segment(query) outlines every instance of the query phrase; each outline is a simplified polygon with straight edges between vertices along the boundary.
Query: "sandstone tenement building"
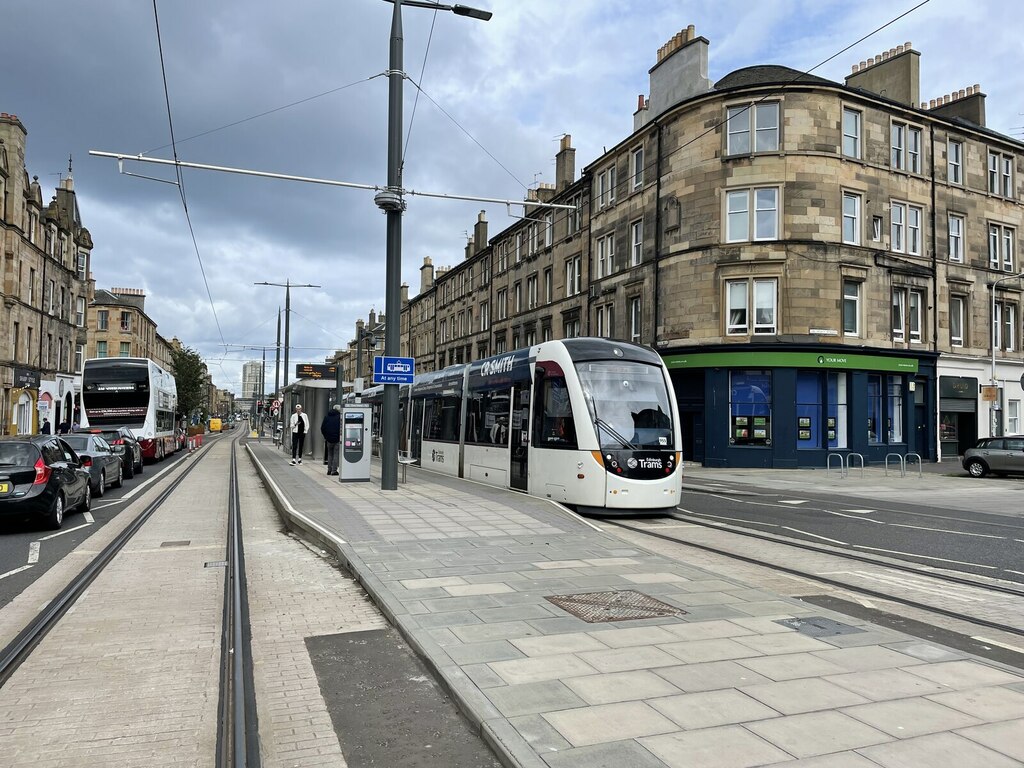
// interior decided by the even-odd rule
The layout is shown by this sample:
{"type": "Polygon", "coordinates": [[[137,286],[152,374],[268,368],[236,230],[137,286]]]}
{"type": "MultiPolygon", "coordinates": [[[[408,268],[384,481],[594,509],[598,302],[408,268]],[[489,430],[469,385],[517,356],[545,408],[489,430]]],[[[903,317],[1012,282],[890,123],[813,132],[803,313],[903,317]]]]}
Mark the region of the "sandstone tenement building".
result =
{"type": "Polygon", "coordinates": [[[977,84],[924,102],[919,91],[920,55],[908,42],[856,65],[842,84],[777,65],[749,66],[712,81],[708,73],[709,42],[689,27],[663,46],[650,73],[650,93],[638,99],[633,132],[575,176],[574,151],[567,135],[556,160],[556,184],[530,191],[524,218],[490,239],[482,211],[461,262],[442,272],[428,258],[422,267],[420,292],[402,308],[403,349],[422,372],[555,338],[589,334],[636,341],[658,348],[670,368],[682,412],[686,458],[714,466],[792,467],[825,465],[828,453],[860,454],[870,464],[892,454],[919,454],[925,461],[958,456],[980,436],[1022,432],[1022,267],[1017,236],[1024,222],[1019,175],[1024,144],[985,126],[985,96],[977,84]],[[573,210],[543,208],[549,202],[573,205],[573,210]]]}

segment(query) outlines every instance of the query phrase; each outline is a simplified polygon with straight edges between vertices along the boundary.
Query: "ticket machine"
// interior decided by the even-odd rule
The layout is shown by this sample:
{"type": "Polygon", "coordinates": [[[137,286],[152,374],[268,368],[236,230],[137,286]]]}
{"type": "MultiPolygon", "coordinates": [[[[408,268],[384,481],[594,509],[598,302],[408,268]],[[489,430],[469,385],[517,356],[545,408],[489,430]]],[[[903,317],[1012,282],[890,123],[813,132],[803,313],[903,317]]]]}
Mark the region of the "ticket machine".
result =
{"type": "Polygon", "coordinates": [[[371,409],[370,405],[352,404],[343,406],[341,428],[341,439],[339,463],[339,482],[362,481],[370,481],[371,443],[371,409]]]}

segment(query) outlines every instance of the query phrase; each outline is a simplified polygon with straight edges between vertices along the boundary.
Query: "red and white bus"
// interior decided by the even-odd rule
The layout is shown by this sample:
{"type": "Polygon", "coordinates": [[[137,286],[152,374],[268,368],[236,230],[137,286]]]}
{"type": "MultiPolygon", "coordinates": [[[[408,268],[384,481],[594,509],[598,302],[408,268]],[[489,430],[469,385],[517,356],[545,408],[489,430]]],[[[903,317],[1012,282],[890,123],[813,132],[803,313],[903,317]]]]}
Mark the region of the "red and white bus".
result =
{"type": "Polygon", "coordinates": [[[82,427],[128,427],[139,441],[144,460],[159,461],[177,450],[176,427],[177,394],[174,376],[149,359],[139,358],[114,357],[87,359],[84,364],[82,378],[82,427]]]}

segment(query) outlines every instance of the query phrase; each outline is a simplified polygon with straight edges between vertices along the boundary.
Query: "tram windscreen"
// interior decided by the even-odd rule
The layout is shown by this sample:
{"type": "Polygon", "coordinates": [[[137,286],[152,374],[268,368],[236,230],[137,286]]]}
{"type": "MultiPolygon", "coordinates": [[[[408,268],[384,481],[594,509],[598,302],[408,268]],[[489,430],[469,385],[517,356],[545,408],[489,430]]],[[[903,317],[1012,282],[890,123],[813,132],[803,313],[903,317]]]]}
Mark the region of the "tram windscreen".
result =
{"type": "Polygon", "coordinates": [[[602,450],[675,450],[674,435],[669,397],[661,369],[650,365],[628,362],[597,362],[580,363],[576,366],[589,412],[597,430],[602,450]]]}

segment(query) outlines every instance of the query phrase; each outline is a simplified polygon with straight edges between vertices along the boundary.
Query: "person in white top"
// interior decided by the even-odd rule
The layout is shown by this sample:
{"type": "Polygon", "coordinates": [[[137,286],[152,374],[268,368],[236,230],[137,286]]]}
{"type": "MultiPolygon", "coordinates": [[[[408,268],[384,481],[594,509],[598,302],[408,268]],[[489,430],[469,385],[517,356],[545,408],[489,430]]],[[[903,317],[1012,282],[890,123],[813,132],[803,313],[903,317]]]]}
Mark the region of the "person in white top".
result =
{"type": "Polygon", "coordinates": [[[291,415],[290,420],[292,451],[292,455],[291,464],[302,464],[302,458],[303,446],[306,434],[308,434],[310,427],[308,415],[304,413],[301,405],[297,404],[295,407],[295,412],[291,415]]]}

